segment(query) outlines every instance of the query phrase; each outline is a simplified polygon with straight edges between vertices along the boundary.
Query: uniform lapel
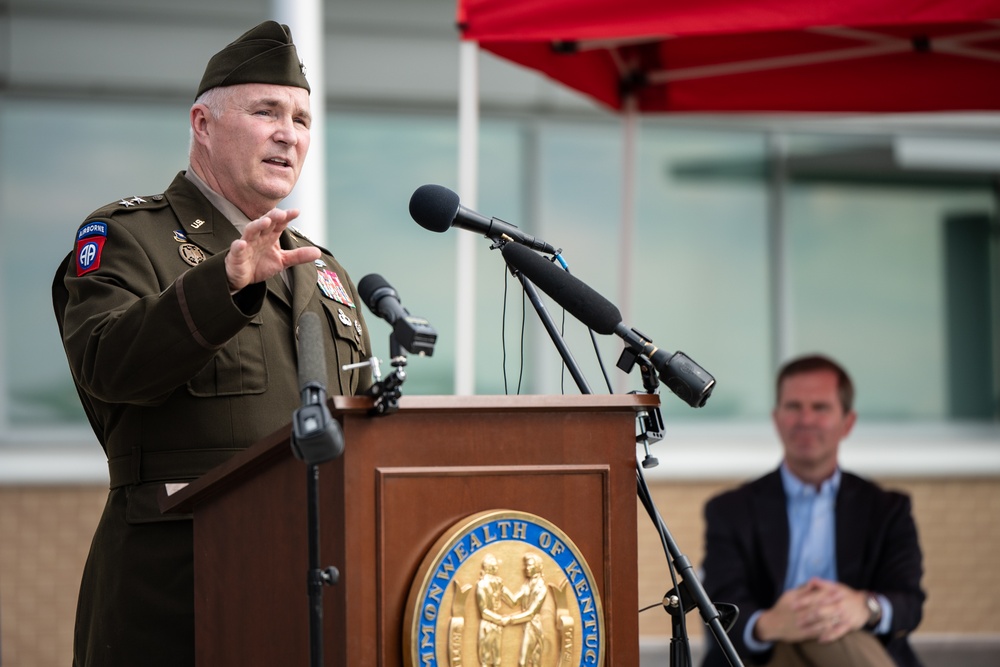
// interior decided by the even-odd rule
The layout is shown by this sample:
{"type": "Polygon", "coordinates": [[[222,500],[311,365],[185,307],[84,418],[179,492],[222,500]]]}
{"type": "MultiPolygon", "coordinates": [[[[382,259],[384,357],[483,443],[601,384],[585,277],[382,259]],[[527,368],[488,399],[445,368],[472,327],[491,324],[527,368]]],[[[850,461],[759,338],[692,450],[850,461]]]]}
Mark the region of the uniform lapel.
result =
{"type": "MultiPolygon", "coordinates": [[[[199,247],[208,255],[214,255],[228,250],[232,242],[240,238],[240,234],[234,225],[204,197],[195,185],[188,180],[183,174],[179,174],[168,189],[166,195],[181,224],[188,242],[199,247]]],[[[290,298],[280,274],[267,279],[268,290],[289,306],[290,298]]]]}
{"type": "Polygon", "coordinates": [[[196,245],[210,255],[226,251],[233,241],[240,238],[236,228],[198,191],[197,187],[182,175],[178,175],[166,193],[169,202],[176,215],[189,242],[196,245]]]}

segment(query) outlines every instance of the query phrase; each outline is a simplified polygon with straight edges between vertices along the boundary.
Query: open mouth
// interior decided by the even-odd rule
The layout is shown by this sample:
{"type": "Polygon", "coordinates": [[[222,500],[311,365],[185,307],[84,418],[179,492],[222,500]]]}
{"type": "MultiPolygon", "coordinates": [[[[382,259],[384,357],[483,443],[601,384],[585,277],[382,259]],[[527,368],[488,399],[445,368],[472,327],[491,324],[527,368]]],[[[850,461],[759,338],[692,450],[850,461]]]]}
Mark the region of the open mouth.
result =
{"type": "Polygon", "coordinates": [[[265,163],[287,168],[291,166],[291,163],[284,159],[275,157],[264,160],[265,163]]]}

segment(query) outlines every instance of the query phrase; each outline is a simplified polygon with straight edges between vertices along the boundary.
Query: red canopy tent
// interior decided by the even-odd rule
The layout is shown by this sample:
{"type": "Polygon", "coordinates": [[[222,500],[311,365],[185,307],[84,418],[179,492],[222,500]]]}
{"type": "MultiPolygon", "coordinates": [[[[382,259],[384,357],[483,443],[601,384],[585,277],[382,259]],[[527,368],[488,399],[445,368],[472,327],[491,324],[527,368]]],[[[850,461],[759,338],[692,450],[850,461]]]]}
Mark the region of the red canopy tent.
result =
{"type": "Polygon", "coordinates": [[[996,0],[761,0],[702,0],[695,2],[655,0],[458,0],[457,19],[463,40],[474,41],[492,54],[539,71],[613,109],[623,109],[628,95],[634,95],[639,112],[700,111],[740,111],[887,112],[1000,109],[1000,3],[996,0]]]}
{"type": "MultiPolygon", "coordinates": [[[[859,113],[1000,110],[1000,0],[697,0],[457,0],[457,22],[461,35],[459,123],[460,127],[459,189],[465,204],[475,208],[478,187],[477,166],[478,85],[474,53],[480,48],[509,61],[537,71],[615,111],[624,111],[622,220],[619,231],[622,267],[631,264],[634,149],[637,114],[667,112],[788,112],[859,113]]],[[[472,312],[471,239],[459,240],[459,312],[472,312]]],[[[460,394],[471,388],[471,352],[459,353],[455,385],[460,394]]],[[[619,304],[625,310],[630,287],[627,275],[620,281],[619,304]]],[[[461,334],[471,340],[471,330],[461,334]]]]}

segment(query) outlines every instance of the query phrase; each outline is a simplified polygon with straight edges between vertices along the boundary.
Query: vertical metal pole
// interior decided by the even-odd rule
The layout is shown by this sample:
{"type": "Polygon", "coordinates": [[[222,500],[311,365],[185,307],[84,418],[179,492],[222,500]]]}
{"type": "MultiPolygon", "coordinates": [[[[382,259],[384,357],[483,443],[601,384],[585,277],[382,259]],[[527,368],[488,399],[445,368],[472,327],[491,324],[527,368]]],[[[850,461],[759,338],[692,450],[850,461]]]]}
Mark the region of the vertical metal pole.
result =
{"type": "Polygon", "coordinates": [[[310,667],[322,667],[324,662],[323,619],[323,578],[320,563],[319,528],[319,493],[318,484],[319,470],[316,464],[307,465],[308,540],[309,558],[309,567],[307,582],[310,613],[309,624],[310,634],[310,667]]]}
{"type": "Polygon", "coordinates": [[[770,131],[766,138],[767,162],[769,166],[768,197],[769,276],[770,290],[772,342],[771,356],[772,368],[776,369],[794,350],[791,295],[791,272],[785,209],[785,199],[787,192],[787,137],[770,131]]]}
{"type": "Polygon", "coordinates": [[[300,61],[306,66],[306,76],[310,86],[310,104],[313,121],[310,129],[311,141],[307,159],[296,187],[281,205],[285,208],[297,208],[302,212],[294,224],[318,245],[327,246],[328,217],[326,191],[327,167],[325,121],[326,95],[325,90],[324,35],[324,17],[322,0],[272,0],[272,10],[275,20],[290,27],[300,61]]]}
{"type": "MultiPolygon", "coordinates": [[[[634,240],[636,188],[635,184],[636,136],[638,117],[635,95],[629,95],[624,99],[623,130],[621,209],[621,217],[619,235],[619,262],[618,273],[619,279],[618,306],[625,322],[631,322],[630,296],[632,291],[632,274],[631,269],[634,259],[634,240]]],[[[617,374],[615,385],[619,394],[627,391],[628,375],[617,374]]]]}
{"type": "MultiPolygon", "coordinates": [[[[474,210],[477,208],[478,190],[478,144],[479,122],[478,91],[478,43],[471,41],[461,41],[459,47],[459,79],[458,119],[459,125],[458,192],[463,205],[474,210]]],[[[456,244],[456,342],[454,383],[456,395],[469,395],[475,392],[475,293],[476,285],[475,236],[468,234],[455,234],[456,244]]]]}

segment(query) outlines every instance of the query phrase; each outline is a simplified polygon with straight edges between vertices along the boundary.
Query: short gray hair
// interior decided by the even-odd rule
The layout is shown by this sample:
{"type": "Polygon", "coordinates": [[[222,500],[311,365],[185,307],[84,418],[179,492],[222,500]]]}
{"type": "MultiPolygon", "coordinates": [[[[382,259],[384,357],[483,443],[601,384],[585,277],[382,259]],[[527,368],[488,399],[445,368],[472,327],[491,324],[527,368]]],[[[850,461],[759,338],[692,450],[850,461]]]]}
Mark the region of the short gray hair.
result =
{"type": "MultiPolygon", "coordinates": [[[[218,86],[210,89],[201,94],[195,101],[192,106],[200,104],[206,107],[213,118],[218,119],[224,111],[225,107],[231,98],[234,92],[230,86],[218,86]]],[[[189,128],[189,155],[194,146],[193,128],[189,128]]]]}

